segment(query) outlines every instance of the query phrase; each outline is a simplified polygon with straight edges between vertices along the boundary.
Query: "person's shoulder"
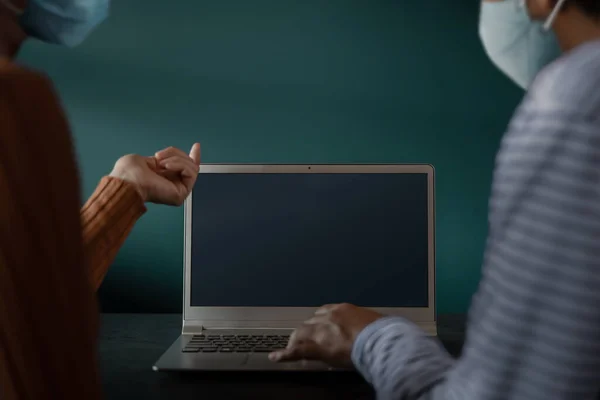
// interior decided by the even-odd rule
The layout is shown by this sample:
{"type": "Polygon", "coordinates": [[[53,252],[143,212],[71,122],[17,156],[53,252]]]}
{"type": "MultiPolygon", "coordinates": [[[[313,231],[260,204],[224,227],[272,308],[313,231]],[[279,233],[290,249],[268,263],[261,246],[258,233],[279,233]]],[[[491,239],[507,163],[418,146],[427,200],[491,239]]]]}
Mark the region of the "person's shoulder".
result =
{"type": "Polygon", "coordinates": [[[41,73],[23,65],[14,62],[6,61],[0,61],[0,79],[4,80],[11,79],[19,79],[48,80],[47,76],[41,73]]]}
{"type": "Polygon", "coordinates": [[[36,94],[37,95],[42,95],[50,93],[54,96],[54,88],[49,77],[44,74],[21,65],[9,62],[0,63],[0,92],[12,97],[36,94]]]}
{"type": "Polygon", "coordinates": [[[544,106],[550,108],[572,109],[576,107],[581,114],[593,114],[597,115],[600,110],[600,40],[582,45],[571,51],[564,54],[558,59],[541,71],[529,89],[528,97],[538,106],[544,106]]]}
{"type": "Polygon", "coordinates": [[[38,113],[38,120],[43,115],[62,113],[62,106],[57,93],[51,80],[47,75],[14,63],[0,63],[0,105],[14,116],[18,118],[30,118],[30,113],[34,112],[38,113]]]}

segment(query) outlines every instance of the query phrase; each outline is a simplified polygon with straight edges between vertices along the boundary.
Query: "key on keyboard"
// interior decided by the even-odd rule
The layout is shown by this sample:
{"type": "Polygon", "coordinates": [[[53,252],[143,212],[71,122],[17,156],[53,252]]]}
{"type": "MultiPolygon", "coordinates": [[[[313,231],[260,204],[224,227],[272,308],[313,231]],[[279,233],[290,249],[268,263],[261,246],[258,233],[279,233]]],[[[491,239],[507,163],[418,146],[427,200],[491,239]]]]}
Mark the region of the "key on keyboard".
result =
{"type": "Polygon", "coordinates": [[[188,344],[183,348],[182,352],[193,352],[214,353],[218,352],[227,353],[239,352],[240,353],[247,353],[251,352],[260,353],[268,353],[272,351],[285,348],[288,345],[289,335],[213,335],[215,334],[203,335],[194,335],[188,344]]]}

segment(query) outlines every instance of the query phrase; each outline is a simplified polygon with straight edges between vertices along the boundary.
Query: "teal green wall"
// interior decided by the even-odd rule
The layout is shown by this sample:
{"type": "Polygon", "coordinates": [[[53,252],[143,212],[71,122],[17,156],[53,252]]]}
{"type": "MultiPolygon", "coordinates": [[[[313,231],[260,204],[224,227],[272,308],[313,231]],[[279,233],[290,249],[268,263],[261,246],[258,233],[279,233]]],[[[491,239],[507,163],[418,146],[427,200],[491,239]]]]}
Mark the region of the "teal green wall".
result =
{"type": "MultiPolygon", "coordinates": [[[[486,212],[494,155],[501,135],[522,93],[497,71],[486,58],[477,35],[477,0],[388,1],[254,0],[225,1],[185,0],[170,2],[155,0],[114,1],[111,18],[82,46],[73,51],[30,42],[20,60],[47,72],[53,79],[70,117],[78,150],[86,197],[119,156],[131,152],[150,154],[168,144],[186,148],[195,141],[202,141],[204,162],[333,163],[433,163],[437,170],[438,303],[440,312],[465,312],[478,281],[486,231],[486,212]]],[[[125,245],[99,294],[104,309],[110,311],[174,312],[181,309],[182,253],[182,209],[151,206],[125,245]]]]}

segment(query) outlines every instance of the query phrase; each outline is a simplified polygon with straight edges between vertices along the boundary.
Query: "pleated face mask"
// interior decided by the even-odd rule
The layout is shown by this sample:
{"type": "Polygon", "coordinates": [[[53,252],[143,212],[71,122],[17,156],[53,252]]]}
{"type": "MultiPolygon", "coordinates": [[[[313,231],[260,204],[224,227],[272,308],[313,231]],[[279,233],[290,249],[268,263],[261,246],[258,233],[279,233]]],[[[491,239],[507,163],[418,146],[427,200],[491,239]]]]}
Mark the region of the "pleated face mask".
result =
{"type": "Polygon", "coordinates": [[[561,53],[557,40],[551,29],[553,23],[565,0],[559,0],[549,18],[544,22],[532,21],[528,15],[524,0],[506,0],[498,2],[483,1],[479,24],[479,33],[487,54],[494,64],[505,74],[521,87],[527,89],[541,70],[547,65],[559,57],[561,53]]]}
{"type": "Polygon", "coordinates": [[[0,4],[10,9],[19,16],[21,25],[27,34],[44,42],[72,47],[82,43],[96,27],[107,18],[109,12],[110,0],[29,0],[28,5],[23,11],[13,5],[10,0],[0,0],[0,4]]]}

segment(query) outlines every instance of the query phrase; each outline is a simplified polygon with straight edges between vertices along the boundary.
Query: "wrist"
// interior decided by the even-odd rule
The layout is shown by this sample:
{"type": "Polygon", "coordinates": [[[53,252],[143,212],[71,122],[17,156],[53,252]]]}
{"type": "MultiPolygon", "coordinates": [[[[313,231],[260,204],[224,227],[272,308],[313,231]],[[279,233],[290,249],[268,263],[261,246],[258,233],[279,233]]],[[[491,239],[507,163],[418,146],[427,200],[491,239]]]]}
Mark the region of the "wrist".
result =
{"type": "Polygon", "coordinates": [[[145,204],[147,201],[147,192],[139,182],[133,177],[129,174],[125,172],[117,171],[114,170],[108,175],[112,178],[117,179],[124,182],[137,192],[140,197],[145,204]]]}
{"type": "Polygon", "coordinates": [[[382,317],[374,321],[363,328],[356,336],[353,344],[352,355],[353,360],[363,354],[364,354],[365,348],[367,344],[371,340],[374,335],[381,333],[381,329],[394,322],[397,317],[389,316],[382,316],[382,317]]]}

